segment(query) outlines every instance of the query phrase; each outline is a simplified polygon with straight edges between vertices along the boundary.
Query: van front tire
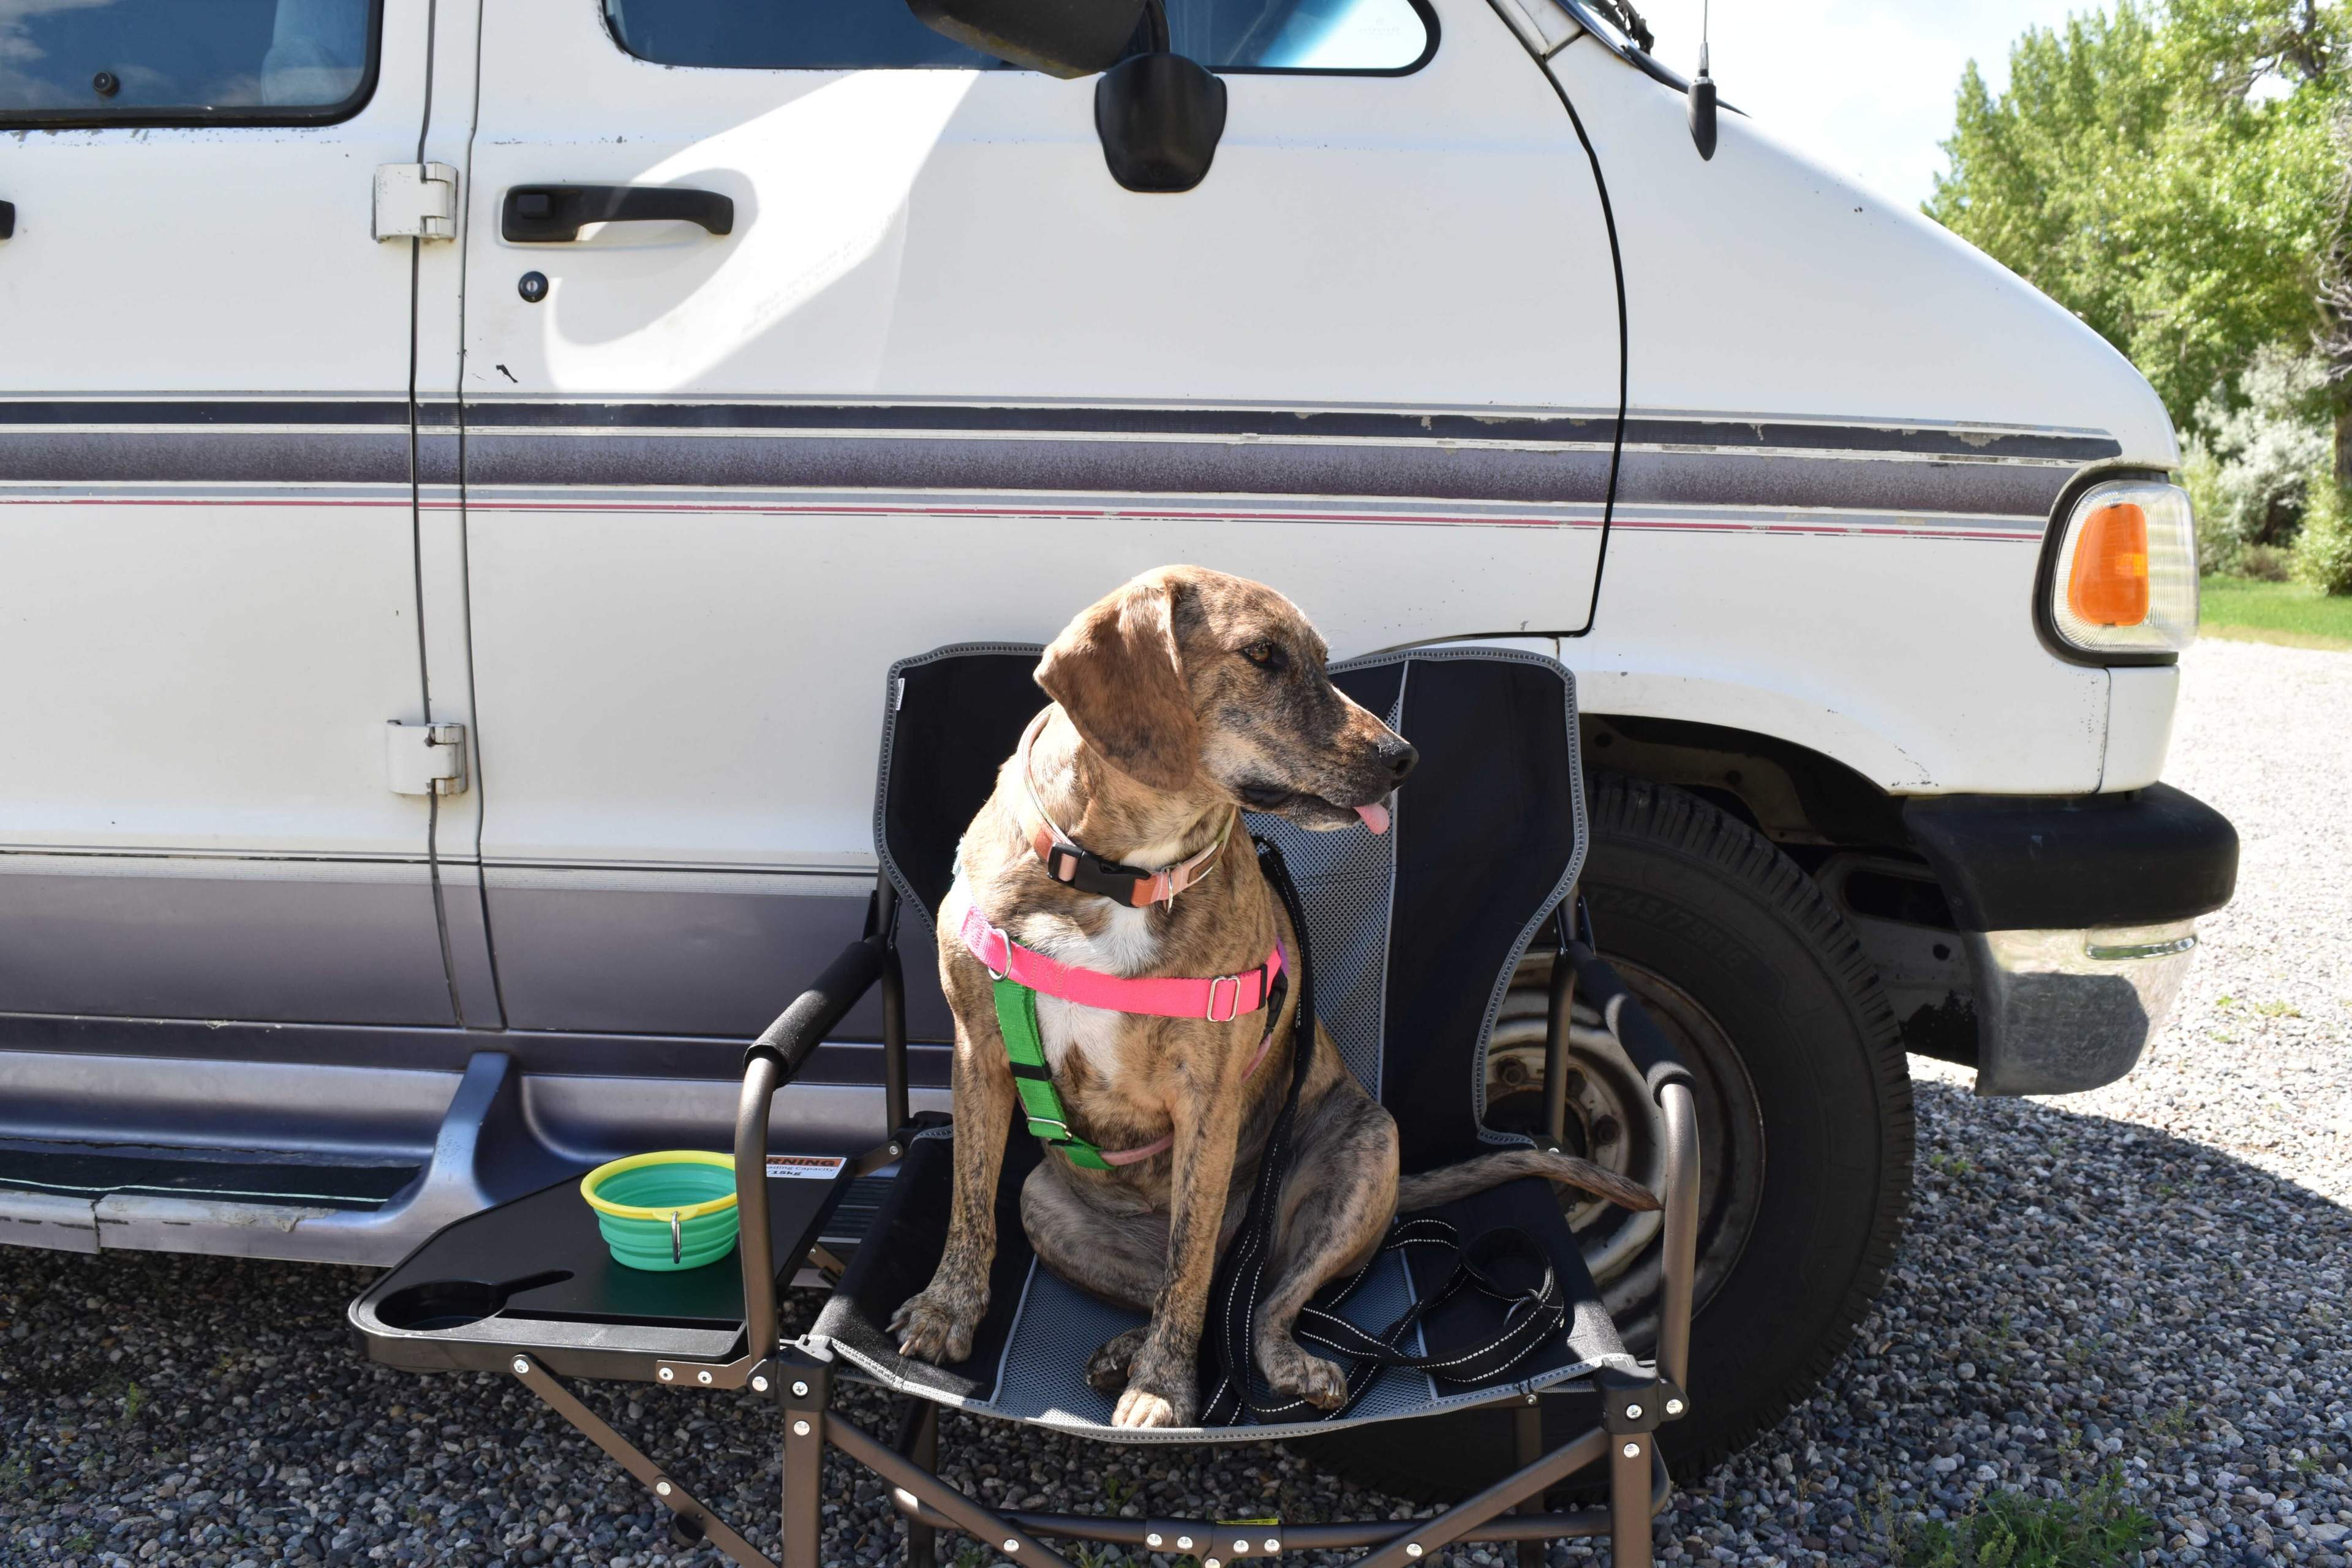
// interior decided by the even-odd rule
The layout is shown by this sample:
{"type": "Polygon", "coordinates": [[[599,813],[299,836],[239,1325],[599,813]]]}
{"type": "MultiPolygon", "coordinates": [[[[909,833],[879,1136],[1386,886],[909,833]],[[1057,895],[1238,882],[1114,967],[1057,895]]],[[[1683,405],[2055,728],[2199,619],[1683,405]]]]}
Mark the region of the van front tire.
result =
{"type": "MultiPolygon", "coordinates": [[[[1603,773],[1591,784],[1591,846],[1581,884],[1597,942],[1689,1059],[1697,1081],[1703,1162],[1699,1277],[1690,1377],[1691,1415],[1660,1433],[1676,1479],[1688,1484],[1776,1422],[1819,1384],[1879,1292],[1908,1205],[1913,1145],[1912,1091],[1893,1013],[1851,931],[1805,872],[1755,830],[1696,796],[1671,787],[1603,773]]],[[[1353,1480],[1423,1502],[1456,1500],[1516,1468],[1510,1415],[1477,1409],[1410,1423],[1376,1423],[1294,1443],[1308,1458],[1353,1480]]],[[[1632,1350],[1648,1355],[1653,1342],[1655,1245],[1603,1288],[1632,1350]]],[[[1598,1420],[1590,1399],[1568,1396],[1545,1400],[1546,1447],[1566,1443],[1598,1420]]]]}

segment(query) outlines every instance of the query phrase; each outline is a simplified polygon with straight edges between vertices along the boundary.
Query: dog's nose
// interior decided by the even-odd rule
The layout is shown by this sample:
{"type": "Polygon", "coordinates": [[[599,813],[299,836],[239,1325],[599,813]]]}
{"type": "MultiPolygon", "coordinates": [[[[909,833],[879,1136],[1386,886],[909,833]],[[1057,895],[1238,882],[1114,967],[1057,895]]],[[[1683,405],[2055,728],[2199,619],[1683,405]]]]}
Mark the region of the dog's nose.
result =
{"type": "Polygon", "coordinates": [[[1401,782],[1412,771],[1418,761],[1418,750],[1402,738],[1392,735],[1381,742],[1377,754],[1394,780],[1401,782]]]}

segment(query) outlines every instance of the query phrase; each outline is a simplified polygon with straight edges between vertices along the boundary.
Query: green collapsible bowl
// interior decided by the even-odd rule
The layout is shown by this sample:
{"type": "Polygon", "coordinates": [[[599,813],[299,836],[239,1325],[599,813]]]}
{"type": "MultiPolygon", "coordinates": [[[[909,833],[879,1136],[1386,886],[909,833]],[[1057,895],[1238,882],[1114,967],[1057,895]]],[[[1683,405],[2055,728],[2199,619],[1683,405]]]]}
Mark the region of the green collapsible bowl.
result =
{"type": "Polygon", "coordinates": [[[677,1271],[700,1268],[725,1258],[737,1245],[739,1225],[732,1155],[689,1150],[635,1154],[598,1167],[583,1179],[580,1192],[597,1215],[599,1227],[616,1263],[647,1271],[677,1271]]]}

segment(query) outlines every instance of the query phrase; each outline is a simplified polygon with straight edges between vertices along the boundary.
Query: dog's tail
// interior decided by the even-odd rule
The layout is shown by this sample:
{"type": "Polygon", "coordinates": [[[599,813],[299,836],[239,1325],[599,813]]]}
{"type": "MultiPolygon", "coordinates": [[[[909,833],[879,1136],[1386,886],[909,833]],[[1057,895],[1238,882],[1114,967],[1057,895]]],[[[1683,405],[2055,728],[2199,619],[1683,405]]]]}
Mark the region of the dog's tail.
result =
{"type": "Polygon", "coordinates": [[[1397,1206],[1401,1212],[1424,1209],[1482,1192],[1513,1179],[1533,1175],[1592,1193],[1630,1210],[1649,1211],[1660,1207],[1657,1198],[1643,1187],[1588,1160],[1532,1148],[1495,1152],[1400,1180],[1397,1206]]]}

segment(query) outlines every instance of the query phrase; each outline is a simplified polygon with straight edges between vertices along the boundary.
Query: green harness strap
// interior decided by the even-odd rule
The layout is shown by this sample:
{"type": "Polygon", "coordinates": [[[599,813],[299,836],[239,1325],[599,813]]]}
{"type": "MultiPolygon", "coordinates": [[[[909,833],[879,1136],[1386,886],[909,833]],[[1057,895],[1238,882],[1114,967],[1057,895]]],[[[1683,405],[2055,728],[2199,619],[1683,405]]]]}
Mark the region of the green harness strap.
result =
{"type": "Polygon", "coordinates": [[[1015,1083],[1031,1133],[1082,1168],[1105,1171],[1111,1167],[1097,1147],[1075,1134],[1067,1122],[1066,1109],[1052,1083],[1036,1016],[1035,992],[1008,978],[993,981],[993,1003],[1015,1083]]]}

